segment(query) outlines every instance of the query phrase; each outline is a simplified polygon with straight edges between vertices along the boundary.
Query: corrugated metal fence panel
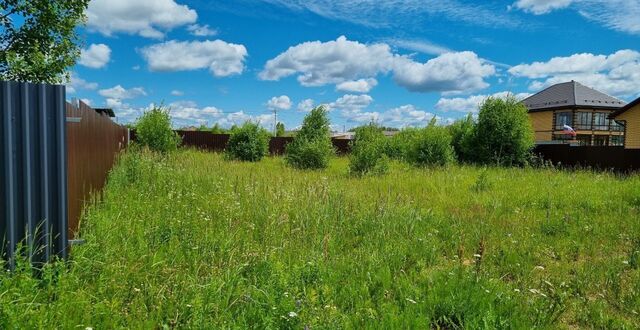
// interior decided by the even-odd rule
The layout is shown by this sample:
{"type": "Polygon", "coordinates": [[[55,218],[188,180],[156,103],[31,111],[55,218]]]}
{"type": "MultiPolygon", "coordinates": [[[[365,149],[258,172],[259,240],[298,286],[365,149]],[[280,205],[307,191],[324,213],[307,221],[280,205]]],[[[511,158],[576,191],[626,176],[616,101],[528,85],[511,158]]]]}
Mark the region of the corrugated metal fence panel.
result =
{"type": "Polygon", "coordinates": [[[100,114],[84,103],[79,102],[78,106],[67,104],[66,109],[67,117],[76,119],[67,122],[67,136],[68,196],[68,236],[73,239],[79,228],[83,207],[93,196],[101,191],[105,184],[109,173],[120,151],[125,148],[128,143],[128,129],[115,123],[105,114],[100,114]]]}
{"type": "Polygon", "coordinates": [[[65,122],[65,86],[8,82],[0,82],[0,100],[1,104],[0,119],[2,130],[0,143],[2,158],[0,164],[2,173],[0,184],[0,203],[2,207],[0,215],[0,236],[2,240],[2,253],[13,267],[17,250],[20,245],[24,247],[22,251],[35,263],[48,261],[54,254],[66,259],[67,253],[67,218],[65,122]]]}

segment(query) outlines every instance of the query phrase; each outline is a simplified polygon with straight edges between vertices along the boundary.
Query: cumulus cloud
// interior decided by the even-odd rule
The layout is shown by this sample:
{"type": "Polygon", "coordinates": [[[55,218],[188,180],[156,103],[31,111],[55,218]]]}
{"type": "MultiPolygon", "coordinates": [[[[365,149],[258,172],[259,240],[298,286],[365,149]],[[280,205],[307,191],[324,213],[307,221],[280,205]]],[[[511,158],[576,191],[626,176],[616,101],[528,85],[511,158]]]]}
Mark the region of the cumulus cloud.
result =
{"type": "Polygon", "coordinates": [[[197,12],[185,5],[181,5],[172,0],[91,0],[87,10],[87,26],[89,30],[97,31],[107,36],[111,36],[115,33],[120,33],[134,34],[151,38],[160,38],[164,37],[165,32],[179,26],[196,23],[197,17],[197,12]]]}
{"type": "Polygon", "coordinates": [[[447,53],[423,63],[416,62],[405,57],[400,59],[395,66],[394,71],[394,80],[400,85],[411,91],[418,92],[427,92],[431,91],[448,92],[462,92],[479,90],[490,86],[484,80],[484,78],[494,75],[496,71],[494,65],[483,62],[475,53],[468,51],[455,53],[447,53]]]}
{"type": "Polygon", "coordinates": [[[81,52],[80,58],[78,62],[81,65],[91,68],[101,68],[105,66],[110,60],[111,54],[111,49],[107,45],[103,44],[92,44],[86,49],[82,49],[81,52]]]}
{"type": "Polygon", "coordinates": [[[590,53],[576,54],[566,57],[555,57],[546,62],[536,62],[528,64],[520,64],[509,69],[509,73],[517,77],[523,77],[535,80],[529,84],[530,90],[535,91],[557,83],[573,80],[615,96],[624,97],[637,95],[640,91],[640,52],[632,50],[622,50],[609,55],[595,55],[590,53]]]}
{"type": "Polygon", "coordinates": [[[310,112],[314,107],[314,100],[312,99],[306,99],[298,103],[297,108],[298,111],[301,112],[310,112]]]}
{"type": "Polygon", "coordinates": [[[85,80],[80,77],[75,73],[71,73],[70,81],[66,86],[66,90],[67,94],[73,94],[81,90],[94,90],[98,88],[98,84],[94,82],[89,82],[85,80]]]}
{"type": "Polygon", "coordinates": [[[527,93],[521,93],[515,94],[508,92],[501,92],[490,95],[474,95],[464,98],[442,98],[436,103],[435,108],[438,110],[448,112],[450,111],[468,113],[470,112],[475,113],[479,111],[479,106],[489,97],[500,98],[504,98],[510,95],[521,101],[533,94],[527,93]]]}
{"type": "Polygon", "coordinates": [[[202,25],[197,24],[193,24],[189,26],[188,25],[187,29],[192,35],[201,37],[214,36],[218,34],[218,30],[210,28],[208,24],[202,25]]]}
{"type": "Polygon", "coordinates": [[[367,94],[358,95],[347,94],[337,99],[335,102],[328,103],[327,106],[330,111],[335,110],[339,110],[346,114],[346,112],[351,113],[360,112],[366,108],[373,102],[373,98],[367,94]]]}
{"type": "Polygon", "coordinates": [[[334,41],[324,42],[317,41],[307,42],[291,47],[287,51],[268,61],[259,76],[263,80],[279,80],[287,76],[297,75],[297,80],[304,86],[320,86],[328,84],[335,84],[342,87],[364,90],[370,86],[363,83],[379,74],[393,73],[394,80],[400,85],[413,92],[464,92],[482,89],[489,85],[483,79],[495,74],[495,67],[479,58],[475,53],[469,51],[445,53],[424,63],[416,62],[411,57],[393,54],[388,44],[380,43],[367,45],[341,37],[334,41]]]}
{"type": "Polygon", "coordinates": [[[237,44],[228,43],[222,40],[208,41],[198,41],[182,42],[173,40],[170,41],[146,47],[141,50],[142,56],[146,60],[151,71],[180,71],[204,69],[208,69],[216,77],[224,77],[243,73],[245,67],[244,63],[247,52],[245,46],[237,44]]]}
{"type": "Polygon", "coordinates": [[[280,110],[287,110],[291,108],[292,107],[292,103],[289,97],[285,95],[281,95],[283,96],[274,97],[270,99],[267,103],[268,110],[269,109],[273,111],[280,110]]]}
{"type": "Polygon", "coordinates": [[[394,108],[383,113],[381,120],[385,126],[402,127],[410,126],[414,127],[427,125],[435,117],[435,114],[421,110],[413,105],[409,104],[394,108]]]}
{"type": "Polygon", "coordinates": [[[571,5],[575,0],[519,0],[513,4],[513,8],[519,9],[538,15],[546,14],[554,10],[565,8],[571,5]]]}
{"type": "Polygon", "coordinates": [[[346,81],[341,83],[336,86],[336,90],[344,92],[348,92],[367,93],[373,89],[378,83],[376,79],[370,78],[368,79],[361,79],[353,81],[346,81]]]}
{"type": "Polygon", "coordinates": [[[118,100],[131,99],[142,96],[146,96],[147,94],[144,89],[145,88],[140,87],[136,87],[129,89],[124,88],[120,85],[117,85],[111,88],[99,90],[98,93],[105,98],[118,99],[118,100]]]}

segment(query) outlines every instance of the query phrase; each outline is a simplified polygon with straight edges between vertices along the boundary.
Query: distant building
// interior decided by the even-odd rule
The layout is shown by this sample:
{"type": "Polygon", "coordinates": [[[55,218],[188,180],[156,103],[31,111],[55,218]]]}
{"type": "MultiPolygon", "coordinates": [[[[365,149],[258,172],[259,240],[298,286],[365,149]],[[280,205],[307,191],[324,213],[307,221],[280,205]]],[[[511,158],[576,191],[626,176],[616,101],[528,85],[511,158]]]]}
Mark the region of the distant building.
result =
{"type": "Polygon", "coordinates": [[[622,146],[624,142],[624,127],[608,116],[625,106],[625,102],[574,81],[554,85],[542,91],[523,100],[523,104],[528,108],[537,144],[560,143],[572,143],[587,146],[622,146]],[[567,126],[572,128],[576,134],[567,134],[567,126]]]}
{"type": "Polygon", "coordinates": [[[639,98],[620,109],[612,113],[609,118],[619,123],[624,127],[625,137],[624,145],[626,149],[640,149],[640,98],[639,98]]]}

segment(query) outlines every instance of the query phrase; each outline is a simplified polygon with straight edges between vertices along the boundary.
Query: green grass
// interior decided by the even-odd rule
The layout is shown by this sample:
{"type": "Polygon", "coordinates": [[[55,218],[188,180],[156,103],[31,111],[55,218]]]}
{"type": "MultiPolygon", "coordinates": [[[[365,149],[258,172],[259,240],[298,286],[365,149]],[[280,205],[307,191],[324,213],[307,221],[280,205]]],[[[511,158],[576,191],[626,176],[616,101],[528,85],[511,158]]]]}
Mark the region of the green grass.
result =
{"type": "Polygon", "coordinates": [[[287,168],[282,158],[268,158],[259,163],[228,162],[221,155],[182,150],[164,159],[154,155],[127,154],[112,174],[102,202],[88,209],[80,235],[88,244],[74,248],[69,264],[49,266],[40,279],[33,278],[27,266],[13,274],[0,275],[0,328],[253,328],[335,329],[340,328],[640,328],[640,176],[624,178],[609,174],[532,169],[483,168],[456,166],[438,169],[417,169],[395,163],[387,176],[356,178],[347,175],[348,159],[335,159],[325,171],[299,171],[287,168]]]}

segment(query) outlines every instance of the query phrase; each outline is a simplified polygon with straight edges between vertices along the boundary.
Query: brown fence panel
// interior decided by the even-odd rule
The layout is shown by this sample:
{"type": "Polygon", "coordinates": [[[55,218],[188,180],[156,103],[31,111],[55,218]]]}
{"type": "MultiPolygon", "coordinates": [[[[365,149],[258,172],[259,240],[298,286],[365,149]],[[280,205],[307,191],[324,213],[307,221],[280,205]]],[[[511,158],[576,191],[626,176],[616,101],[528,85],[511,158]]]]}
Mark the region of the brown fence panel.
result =
{"type": "Polygon", "coordinates": [[[538,154],[544,159],[553,163],[568,167],[587,167],[601,169],[612,169],[620,171],[640,170],[640,150],[625,149],[624,147],[598,146],[571,146],[568,144],[556,144],[554,145],[542,145],[536,146],[534,153],[538,154]]]}
{"type": "Polygon", "coordinates": [[[98,192],[103,188],[109,173],[119,153],[128,143],[128,129],[115,123],[105,114],[100,114],[80,101],[78,107],[67,103],[66,112],[67,119],[66,129],[67,133],[68,205],[68,234],[71,239],[78,229],[83,206],[91,197],[92,193],[98,192]]]}

